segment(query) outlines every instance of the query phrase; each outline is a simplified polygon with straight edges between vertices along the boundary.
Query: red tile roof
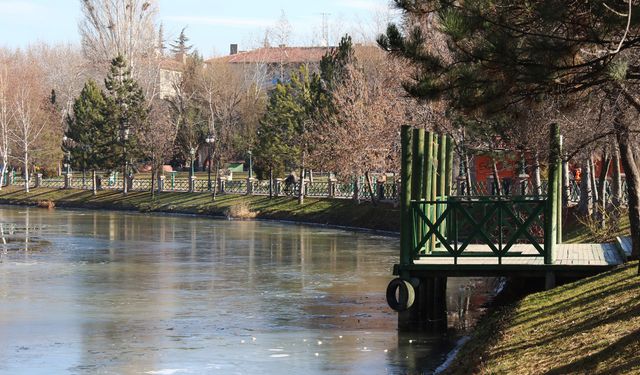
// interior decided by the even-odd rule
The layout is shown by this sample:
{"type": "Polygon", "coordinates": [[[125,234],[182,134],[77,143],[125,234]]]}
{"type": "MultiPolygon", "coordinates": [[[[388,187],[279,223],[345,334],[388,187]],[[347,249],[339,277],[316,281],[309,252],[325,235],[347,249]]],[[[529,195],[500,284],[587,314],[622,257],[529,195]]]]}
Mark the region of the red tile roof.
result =
{"type": "Polygon", "coordinates": [[[165,58],[167,59],[162,59],[160,62],[160,68],[163,70],[173,71],[180,72],[184,70],[184,63],[175,59],[165,58]]]}
{"type": "Polygon", "coordinates": [[[238,54],[215,58],[209,60],[206,62],[224,62],[240,64],[245,63],[287,63],[291,64],[300,63],[319,63],[324,55],[334,47],[266,47],[250,51],[237,53],[238,54]]]}

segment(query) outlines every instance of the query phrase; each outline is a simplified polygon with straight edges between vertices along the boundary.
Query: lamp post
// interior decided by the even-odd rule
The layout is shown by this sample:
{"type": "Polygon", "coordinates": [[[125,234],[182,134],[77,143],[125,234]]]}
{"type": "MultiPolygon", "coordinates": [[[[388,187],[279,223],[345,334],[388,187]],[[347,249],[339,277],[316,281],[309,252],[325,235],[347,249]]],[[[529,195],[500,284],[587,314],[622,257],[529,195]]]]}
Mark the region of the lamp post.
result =
{"type": "Polygon", "coordinates": [[[65,162],[66,172],[68,176],[71,172],[71,164],[70,166],[71,160],[71,153],[72,152],[68,151],[66,153],[66,164],[65,162]]]}
{"type": "Polygon", "coordinates": [[[190,162],[191,166],[190,173],[190,177],[193,177],[194,175],[194,162],[196,150],[192,147],[190,150],[191,161],[190,162]]]}
{"type": "Polygon", "coordinates": [[[249,159],[249,168],[248,175],[249,179],[251,179],[253,178],[252,163],[252,151],[250,150],[248,151],[249,159]]]}
{"type": "Polygon", "coordinates": [[[214,144],[216,140],[215,135],[212,134],[208,136],[207,135],[206,142],[209,146],[208,151],[208,161],[209,159],[208,166],[208,190],[212,192],[211,168],[212,170],[212,154],[213,144],[214,144]]]}
{"type": "Polygon", "coordinates": [[[526,172],[526,160],[524,154],[523,154],[521,159],[520,168],[520,173],[518,177],[519,177],[521,186],[520,185],[521,191],[521,195],[525,196],[527,192],[528,182],[529,175],[526,172]]]}
{"type": "MultiPolygon", "coordinates": [[[[71,171],[70,170],[71,157],[71,153],[69,149],[67,149],[67,151],[65,153],[65,158],[64,167],[66,170],[67,175],[69,175],[71,171]]],[[[62,139],[63,143],[63,149],[66,148],[65,145],[69,139],[65,134],[62,139]]]]}

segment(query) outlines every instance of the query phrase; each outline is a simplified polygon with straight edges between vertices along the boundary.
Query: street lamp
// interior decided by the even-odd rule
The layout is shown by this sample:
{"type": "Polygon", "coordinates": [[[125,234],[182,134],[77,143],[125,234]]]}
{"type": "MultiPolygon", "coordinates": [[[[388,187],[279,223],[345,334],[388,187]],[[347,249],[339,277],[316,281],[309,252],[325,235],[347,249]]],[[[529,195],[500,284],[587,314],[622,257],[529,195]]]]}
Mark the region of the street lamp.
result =
{"type": "Polygon", "coordinates": [[[250,150],[248,151],[249,159],[249,170],[248,175],[249,179],[251,179],[253,178],[252,163],[252,151],[250,150]]]}
{"type": "Polygon", "coordinates": [[[68,151],[66,153],[66,161],[65,166],[67,175],[69,175],[71,173],[70,166],[71,168],[70,162],[71,164],[71,153],[72,152],[68,151]]]}
{"type": "Polygon", "coordinates": [[[208,190],[211,191],[212,189],[211,171],[212,163],[212,154],[213,144],[214,144],[216,140],[215,135],[211,134],[212,135],[207,136],[206,141],[209,147],[208,152],[208,161],[209,159],[208,166],[208,190]]]}
{"type": "Polygon", "coordinates": [[[193,147],[190,149],[191,161],[190,165],[191,163],[190,177],[193,177],[194,175],[194,162],[196,150],[193,147]]]}
{"type": "Polygon", "coordinates": [[[62,136],[63,145],[63,149],[67,148],[67,150],[65,154],[66,159],[64,163],[64,167],[66,170],[67,175],[70,174],[71,153],[70,151],[65,145],[70,139],[70,138],[66,136],[66,134],[62,136]]]}
{"type": "Polygon", "coordinates": [[[526,195],[527,191],[529,175],[526,172],[526,160],[524,154],[523,154],[521,159],[520,168],[520,173],[518,177],[519,177],[521,186],[521,195],[526,195]]]}

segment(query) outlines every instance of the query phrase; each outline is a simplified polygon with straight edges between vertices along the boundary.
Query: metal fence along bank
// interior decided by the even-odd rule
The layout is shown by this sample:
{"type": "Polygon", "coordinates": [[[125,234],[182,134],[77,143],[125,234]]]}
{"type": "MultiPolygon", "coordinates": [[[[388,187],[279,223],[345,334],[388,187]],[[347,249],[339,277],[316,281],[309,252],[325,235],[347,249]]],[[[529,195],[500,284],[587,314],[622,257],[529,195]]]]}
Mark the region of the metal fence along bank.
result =
{"type": "MultiPolygon", "coordinates": [[[[287,184],[284,179],[260,180],[252,178],[240,179],[231,179],[221,178],[214,182],[195,177],[189,178],[180,178],[171,175],[159,177],[153,187],[159,192],[176,192],[211,193],[215,190],[217,194],[276,196],[298,196],[301,183],[287,184]]],[[[371,190],[363,177],[356,181],[346,182],[333,179],[319,179],[315,181],[303,181],[304,197],[364,200],[370,200],[372,192],[376,200],[383,201],[397,201],[401,183],[399,179],[390,178],[386,182],[372,181],[371,190]]],[[[464,181],[460,181],[451,188],[453,192],[460,195],[481,196],[502,196],[536,195],[536,189],[541,196],[547,194],[547,182],[543,181],[538,190],[528,181],[512,182],[504,179],[499,190],[493,182],[474,181],[468,189],[464,181]]],[[[38,188],[93,190],[92,177],[80,177],[70,174],[52,178],[44,178],[39,174],[30,180],[30,187],[38,188]]],[[[97,179],[97,190],[123,190],[123,178],[103,177],[97,179]]],[[[150,178],[134,178],[128,179],[128,191],[143,192],[152,190],[152,182],[150,178]]],[[[569,186],[569,202],[578,202],[581,194],[580,184],[572,180],[569,186]]],[[[10,185],[24,186],[24,178],[9,175],[6,183],[10,185]]],[[[607,199],[611,199],[611,184],[608,180],[604,182],[607,199]]],[[[622,201],[626,201],[626,183],[623,179],[622,192],[622,201]]]]}

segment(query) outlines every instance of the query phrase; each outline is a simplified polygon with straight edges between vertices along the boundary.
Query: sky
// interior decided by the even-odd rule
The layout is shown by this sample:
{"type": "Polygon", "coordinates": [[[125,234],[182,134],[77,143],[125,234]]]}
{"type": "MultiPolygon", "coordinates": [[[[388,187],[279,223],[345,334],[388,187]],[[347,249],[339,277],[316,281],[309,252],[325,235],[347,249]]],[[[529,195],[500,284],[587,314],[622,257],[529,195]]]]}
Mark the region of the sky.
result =
{"type": "MultiPolygon", "coordinates": [[[[258,47],[264,38],[265,30],[274,27],[283,11],[293,30],[290,45],[316,45],[322,42],[322,14],[326,12],[330,44],[335,45],[343,33],[349,33],[358,41],[370,40],[383,31],[387,23],[398,15],[390,8],[390,0],[159,0],[159,20],[164,26],[166,39],[174,40],[184,27],[191,43],[206,57],[228,54],[230,44],[237,43],[241,51],[258,47]]],[[[79,44],[77,25],[80,15],[80,0],[0,0],[0,47],[23,48],[35,42],[79,44]]]]}

